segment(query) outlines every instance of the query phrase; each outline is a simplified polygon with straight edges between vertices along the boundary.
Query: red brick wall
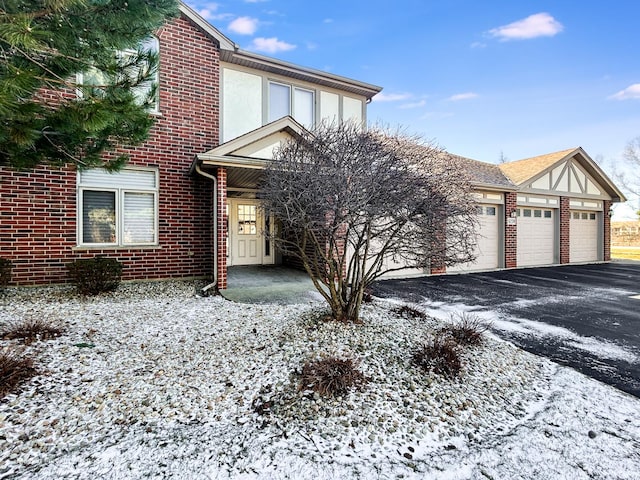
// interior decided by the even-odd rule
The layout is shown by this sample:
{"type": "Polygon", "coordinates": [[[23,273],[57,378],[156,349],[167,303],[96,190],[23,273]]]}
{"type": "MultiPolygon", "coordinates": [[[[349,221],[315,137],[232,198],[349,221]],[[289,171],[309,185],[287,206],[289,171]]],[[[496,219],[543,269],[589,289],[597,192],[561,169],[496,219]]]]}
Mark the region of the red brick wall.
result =
{"type": "Polygon", "coordinates": [[[65,264],[75,259],[100,254],[124,261],[123,279],[141,279],[208,276],[212,274],[212,224],[211,185],[209,180],[188,174],[195,155],[217,146],[219,138],[219,52],[213,41],[184,18],[179,18],[162,28],[157,34],[160,44],[160,114],[145,145],[129,150],[132,165],[158,167],[160,180],[159,201],[159,245],[154,247],[89,249],[76,247],[76,172],[70,168],[60,169],[43,167],[30,172],[17,172],[0,167],[0,257],[9,258],[14,263],[12,284],[37,284],[66,282],[67,277],[65,264]]]}
{"type": "Polygon", "coordinates": [[[220,167],[217,171],[217,227],[216,225],[218,239],[217,250],[217,289],[227,289],[227,254],[228,250],[227,241],[228,236],[227,189],[227,172],[225,168],[220,167]]]}
{"type": "Polygon", "coordinates": [[[570,220],[571,216],[570,207],[570,197],[560,197],[560,263],[565,264],[570,262],[570,220]]]}
{"type": "Polygon", "coordinates": [[[603,257],[603,261],[611,261],[611,219],[609,215],[610,210],[612,206],[612,202],[608,200],[604,201],[603,216],[603,257]]]}
{"type": "Polygon", "coordinates": [[[505,268],[515,268],[517,265],[517,223],[509,226],[509,219],[514,218],[511,214],[515,215],[517,203],[517,192],[505,192],[505,206],[504,210],[505,214],[505,247],[504,251],[505,257],[505,268]]]}

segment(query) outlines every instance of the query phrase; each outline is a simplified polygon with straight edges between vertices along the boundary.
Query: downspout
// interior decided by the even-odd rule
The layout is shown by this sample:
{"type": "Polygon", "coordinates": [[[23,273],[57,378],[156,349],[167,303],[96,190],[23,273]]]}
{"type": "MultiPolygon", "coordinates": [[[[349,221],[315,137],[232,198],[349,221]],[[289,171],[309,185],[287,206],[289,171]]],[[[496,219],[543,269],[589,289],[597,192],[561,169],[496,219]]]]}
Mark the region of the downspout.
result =
{"type": "Polygon", "coordinates": [[[216,293],[218,280],[217,276],[218,270],[218,241],[217,237],[218,233],[217,224],[218,219],[217,204],[218,200],[217,181],[218,181],[216,177],[208,173],[203,171],[198,163],[195,163],[195,171],[199,174],[213,181],[213,200],[214,204],[213,227],[214,232],[213,237],[213,264],[213,282],[202,288],[202,293],[207,293],[212,288],[216,289],[214,291],[216,293]]]}

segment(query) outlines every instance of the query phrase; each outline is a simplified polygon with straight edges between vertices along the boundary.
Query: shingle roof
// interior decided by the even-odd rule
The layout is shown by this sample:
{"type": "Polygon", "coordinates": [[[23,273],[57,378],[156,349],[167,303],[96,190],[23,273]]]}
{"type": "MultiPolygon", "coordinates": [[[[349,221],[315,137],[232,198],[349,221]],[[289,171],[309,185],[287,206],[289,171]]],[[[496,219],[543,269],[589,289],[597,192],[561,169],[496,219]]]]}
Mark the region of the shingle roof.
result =
{"type": "Polygon", "coordinates": [[[452,154],[449,154],[450,157],[458,162],[468,175],[473,184],[485,186],[495,186],[504,187],[508,189],[514,189],[515,185],[504,175],[498,165],[484,162],[452,154]]]}
{"type": "Polygon", "coordinates": [[[514,184],[519,185],[535,176],[559,161],[565,158],[579,149],[573,148],[565,150],[508,163],[500,164],[499,168],[514,184]]]}

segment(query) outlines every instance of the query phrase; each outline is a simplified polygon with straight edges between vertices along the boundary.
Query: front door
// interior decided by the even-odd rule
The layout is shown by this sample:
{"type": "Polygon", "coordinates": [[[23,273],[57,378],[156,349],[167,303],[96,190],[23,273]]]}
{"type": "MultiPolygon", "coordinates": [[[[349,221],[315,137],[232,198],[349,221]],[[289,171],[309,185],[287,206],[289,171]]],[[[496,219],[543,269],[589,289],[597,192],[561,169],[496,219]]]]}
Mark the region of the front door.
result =
{"type": "Polygon", "coordinates": [[[272,222],[265,222],[258,200],[244,199],[228,199],[229,205],[229,245],[230,249],[229,256],[229,265],[255,265],[272,264],[274,257],[270,243],[264,232],[271,229],[272,222]]]}

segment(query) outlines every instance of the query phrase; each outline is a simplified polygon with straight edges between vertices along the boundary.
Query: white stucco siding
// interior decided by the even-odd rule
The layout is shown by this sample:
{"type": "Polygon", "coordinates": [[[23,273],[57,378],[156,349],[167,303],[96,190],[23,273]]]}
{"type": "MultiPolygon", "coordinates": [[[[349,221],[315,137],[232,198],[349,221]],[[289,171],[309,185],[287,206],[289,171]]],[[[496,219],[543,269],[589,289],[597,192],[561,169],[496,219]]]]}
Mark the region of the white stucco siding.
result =
{"type": "Polygon", "coordinates": [[[343,101],[343,120],[346,121],[363,122],[363,102],[358,99],[344,96],[343,101]]]}
{"type": "Polygon", "coordinates": [[[225,142],[262,126],[262,77],[247,72],[224,68],[222,72],[223,82],[222,100],[223,106],[222,141],[225,142]]]}

